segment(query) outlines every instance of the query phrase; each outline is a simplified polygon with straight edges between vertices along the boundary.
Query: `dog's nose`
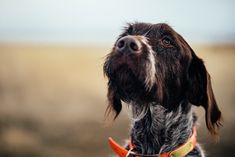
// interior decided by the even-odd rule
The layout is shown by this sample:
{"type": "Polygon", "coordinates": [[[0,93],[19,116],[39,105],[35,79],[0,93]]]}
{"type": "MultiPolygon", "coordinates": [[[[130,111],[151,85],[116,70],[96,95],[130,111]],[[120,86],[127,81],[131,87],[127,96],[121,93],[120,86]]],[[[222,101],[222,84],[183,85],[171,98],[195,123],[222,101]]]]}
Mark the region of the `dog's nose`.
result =
{"type": "Polygon", "coordinates": [[[141,45],[140,41],[133,36],[127,36],[120,38],[117,42],[116,47],[120,52],[125,53],[135,53],[139,51],[141,47],[141,45]]]}

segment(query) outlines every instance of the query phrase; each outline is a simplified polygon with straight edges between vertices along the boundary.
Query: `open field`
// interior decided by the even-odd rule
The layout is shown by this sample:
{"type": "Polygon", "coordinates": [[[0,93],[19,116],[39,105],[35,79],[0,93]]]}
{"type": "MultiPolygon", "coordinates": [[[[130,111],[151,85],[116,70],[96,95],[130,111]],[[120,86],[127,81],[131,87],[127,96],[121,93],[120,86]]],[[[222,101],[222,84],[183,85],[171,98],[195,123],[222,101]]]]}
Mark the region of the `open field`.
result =
{"type": "MultiPolygon", "coordinates": [[[[102,72],[102,65],[104,60],[104,56],[108,53],[110,48],[92,47],[61,46],[31,45],[18,45],[0,44],[0,157],[76,157],[93,156],[102,157],[109,156],[112,152],[107,143],[107,138],[111,136],[118,140],[121,144],[128,135],[129,124],[126,112],[122,112],[122,114],[113,124],[104,120],[104,113],[106,105],[106,82],[102,72]]],[[[208,156],[214,157],[225,156],[233,156],[235,152],[235,141],[233,135],[235,131],[235,84],[235,46],[227,47],[223,46],[198,47],[194,48],[197,54],[204,59],[208,70],[211,74],[214,91],[219,105],[224,115],[225,123],[222,132],[220,144],[213,144],[211,139],[205,128],[205,124],[202,109],[198,109],[200,125],[199,132],[199,139],[207,151],[208,156]]]]}

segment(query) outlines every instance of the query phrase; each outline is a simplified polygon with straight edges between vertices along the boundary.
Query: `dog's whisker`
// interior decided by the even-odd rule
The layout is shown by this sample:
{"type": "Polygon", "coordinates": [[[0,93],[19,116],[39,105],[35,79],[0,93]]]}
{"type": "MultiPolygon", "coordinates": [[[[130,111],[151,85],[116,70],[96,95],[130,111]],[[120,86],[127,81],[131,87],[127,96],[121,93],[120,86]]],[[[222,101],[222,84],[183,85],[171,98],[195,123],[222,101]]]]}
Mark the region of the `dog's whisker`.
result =
{"type": "Polygon", "coordinates": [[[146,33],[143,34],[143,36],[147,37],[147,36],[151,30],[150,28],[146,33]]]}

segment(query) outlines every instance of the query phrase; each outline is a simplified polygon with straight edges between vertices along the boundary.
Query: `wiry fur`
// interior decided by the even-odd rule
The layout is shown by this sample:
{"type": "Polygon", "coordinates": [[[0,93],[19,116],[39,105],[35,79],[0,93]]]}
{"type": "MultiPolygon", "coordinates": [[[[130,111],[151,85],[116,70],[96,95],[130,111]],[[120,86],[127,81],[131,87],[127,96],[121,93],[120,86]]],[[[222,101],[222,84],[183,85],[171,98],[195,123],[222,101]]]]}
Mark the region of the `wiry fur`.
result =
{"type": "MultiPolygon", "coordinates": [[[[180,145],[184,143],[192,134],[192,127],[195,125],[196,119],[190,107],[187,111],[182,111],[182,105],[175,111],[170,112],[161,105],[152,104],[149,107],[144,109],[145,113],[139,114],[143,111],[139,108],[134,105],[132,106],[132,110],[134,118],[132,123],[131,136],[133,143],[136,147],[136,151],[142,154],[159,154],[170,151],[176,149],[180,145]]],[[[187,156],[195,155],[199,156],[203,156],[199,150],[201,146],[197,146],[194,151],[187,156]]]]}
{"type": "MultiPolygon", "coordinates": [[[[218,137],[218,130],[221,124],[222,115],[217,105],[212,89],[210,78],[202,60],[198,57],[184,39],[167,24],[156,24],[137,23],[129,25],[118,39],[117,42],[126,36],[130,36],[138,40],[139,51],[135,53],[126,53],[122,52],[114,45],[112,52],[108,55],[104,64],[104,74],[109,78],[108,87],[108,102],[109,100],[108,112],[113,111],[116,113],[115,118],[118,116],[122,108],[122,101],[127,102],[132,110],[132,126],[130,135],[132,142],[135,146],[136,153],[149,155],[154,154],[159,154],[171,151],[178,147],[189,139],[192,134],[192,129],[195,125],[196,121],[196,117],[192,111],[192,105],[201,106],[205,109],[205,115],[207,128],[214,137],[218,137]]],[[[199,144],[186,156],[189,157],[204,157],[204,153],[199,144]]]]}

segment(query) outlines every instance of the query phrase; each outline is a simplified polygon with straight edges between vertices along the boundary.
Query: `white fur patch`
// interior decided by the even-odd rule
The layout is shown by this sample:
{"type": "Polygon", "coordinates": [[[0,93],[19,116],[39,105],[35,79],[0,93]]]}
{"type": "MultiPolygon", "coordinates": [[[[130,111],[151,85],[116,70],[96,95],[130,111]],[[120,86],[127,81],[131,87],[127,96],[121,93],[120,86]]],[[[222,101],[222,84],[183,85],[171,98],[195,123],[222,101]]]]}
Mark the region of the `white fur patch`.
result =
{"type": "Polygon", "coordinates": [[[145,66],[146,75],[145,80],[145,86],[147,90],[151,90],[151,89],[153,86],[156,80],[155,76],[156,72],[155,63],[154,52],[152,48],[148,43],[148,41],[146,37],[141,36],[140,39],[143,44],[147,47],[149,53],[148,54],[148,61],[145,66]]]}

